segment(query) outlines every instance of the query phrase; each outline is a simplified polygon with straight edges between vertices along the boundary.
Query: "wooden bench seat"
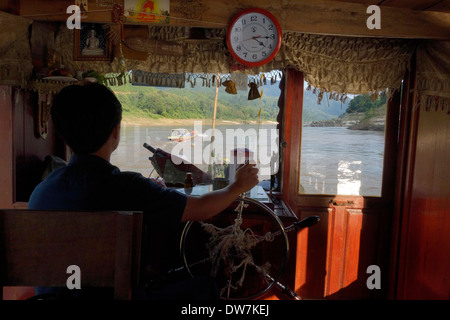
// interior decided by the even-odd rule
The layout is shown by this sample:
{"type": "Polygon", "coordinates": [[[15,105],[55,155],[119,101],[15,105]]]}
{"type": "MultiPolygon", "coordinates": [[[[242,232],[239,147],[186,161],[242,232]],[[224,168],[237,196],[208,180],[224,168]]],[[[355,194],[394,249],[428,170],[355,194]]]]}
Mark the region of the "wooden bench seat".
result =
{"type": "Polygon", "coordinates": [[[130,212],[85,212],[39,211],[9,209],[0,211],[0,298],[2,298],[3,286],[44,286],[66,287],[67,280],[72,274],[67,272],[68,267],[74,265],[80,267],[81,287],[114,287],[114,299],[131,299],[133,290],[139,280],[140,256],[142,232],[142,213],[130,212]]]}

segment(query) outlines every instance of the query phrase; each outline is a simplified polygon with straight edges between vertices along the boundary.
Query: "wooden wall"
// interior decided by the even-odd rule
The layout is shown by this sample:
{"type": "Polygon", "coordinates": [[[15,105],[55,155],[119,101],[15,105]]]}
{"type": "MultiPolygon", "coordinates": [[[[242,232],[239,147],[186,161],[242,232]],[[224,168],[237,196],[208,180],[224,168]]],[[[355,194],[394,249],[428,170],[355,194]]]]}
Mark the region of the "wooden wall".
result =
{"type": "MultiPolygon", "coordinates": [[[[282,141],[286,147],[283,151],[284,164],[283,171],[283,198],[299,219],[316,214],[321,220],[317,225],[300,232],[297,238],[295,287],[297,292],[305,298],[322,299],[357,299],[380,298],[407,299],[450,299],[450,279],[448,272],[450,265],[450,170],[450,116],[446,110],[430,111],[415,109],[415,100],[411,90],[414,86],[414,67],[407,75],[404,87],[400,115],[389,106],[389,116],[391,120],[400,119],[400,128],[392,126],[385,133],[390,135],[385,151],[383,195],[379,199],[363,197],[334,197],[299,195],[297,191],[298,186],[301,133],[299,110],[302,110],[302,88],[294,85],[302,79],[300,74],[291,70],[287,70],[288,80],[285,93],[284,127],[282,141]],[[381,290],[369,290],[365,284],[369,276],[366,268],[371,265],[378,265],[381,270],[381,290]]],[[[398,94],[391,100],[391,104],[400,104],[400,98],[398,94]]]]}
{"type": "Polygon", "coordinates": [[[0,86],[0,165],[0,207],[5,208],[11,208],[13,203],[14,193],[14,173],[12,169],[13,167],[13,110],[12,87],[8,86],[0,86]]]}
{"type": "Polygon", "coordinates": [[[3,86],[0,97],[0,141],[2,141],[0,149],[0,170],[1,174],[0,187],[0,207],[5,208],[21,207],[25,206],[33,189],[40,181],[43,170],[43,162],[46,156],[52,154],[63,158],[65,154],[65,147],[61,140],[57,137],[50,120],[49,127],[49,132],[46,139],[38,137],[35,133],[35,116],[37,105],[37,93],[15,87],[3,86]]]}
{"type": "Polygon", "coordinates": [[[20,3],[19,1],[11,0],[0,0],[0,11],[9,12],[7,13],[15,14],[19,14],[20,8],[20,3]]]}
{"type": "Polygon", "coordinates": [[[450,189],[449,185],[450,177],[450,115],[443,111],[432,111],[416,110],[412,119],[411,141],[409,154],[404,198],[399,227],[398,283],[396,298],[401,299],[450,299],[450,277],[448,273],[450,266],[450,189]]]}

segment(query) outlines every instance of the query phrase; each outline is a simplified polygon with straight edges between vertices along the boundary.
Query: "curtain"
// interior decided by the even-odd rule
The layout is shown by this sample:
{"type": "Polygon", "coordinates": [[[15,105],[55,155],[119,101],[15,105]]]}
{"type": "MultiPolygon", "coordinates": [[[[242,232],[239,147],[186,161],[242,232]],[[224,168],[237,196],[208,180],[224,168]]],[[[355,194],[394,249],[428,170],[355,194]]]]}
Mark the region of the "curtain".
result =
{"type": "Polygon", "coordinates": [[[345,37],[292,33],[285,33],[283,43],[284,47],[281,53],[281,65],[292,67],[304,73],[305,79],[317,92],[320,101],[324,93],[328,93],[330,98],[337,100],[344,100],[347,94],[354,94],[371,93],[374,98],[387,89],[391,91],[398,89],[405,73],[410,64],[410,60],[415,48],[415,42],[406,40],[345,37]]]}
{"type": "MultiPolygon", "coordinates": [[[[405,72],[409,66],[411,57],[415,49],[415,42],[410,40],[345,37],[327,36],[287,32],[283,34],[283,43],[279,53],[274,60],[263,66],[250,69],[243,67],[239,68],[230,56],[225,44],[226,29],[210,29],[209,41],[201,42],[185,42],[186,54],[182,57],[159,55],[155,52],[150,51],[146,61],[129,62],[129,65],[149,72],[164,72],[175,73],[179,72],[200,73],[227,73],[237,70],[241,73],[254,74],[292,68],[303,72],[306,80],[316,92],[320,102],[324,93],[328,93],[330,98],[338,100],[345,99],[346,94],[354,94],[371,93],[374,97],[388,89],[392,91],[399,88],[405,72]]],[[[178,41],[182,43],[185,36],[185,27],[154,27],[150,26],[148,34],[148,40],[178,41]]]]}
{"type": "Polygon", "coordinates": [[[219,73],[230,73],[226,47],[224,41],[226,34],[226,29],[208,29],[204,39],[189,39],[186,34],[186,28],[182,27],[162,27],[148,26],[148,37],[146,40],[150,43],[157,41],[167,41],[184,47],[184,53],[182,56],[176,55],[158,54],[156,46],[149,46],[148,55],[146,61],[130,61],[129,65],[133,68],[139,69],[145,71],[159,73],[210,73],[214,74],[219,73]]]}
{"type": "Polygon", "coordinates": [[[0,11],[0,25],[2,26],[0,29],[0,84],[25,86],[28,80],[30,79],[32,71],[32,63],[29,42],[29,35],[28,30],[31,20],[27,19],[0,11]]]}
{"type": "MultiPolygon", "coordinates": [[[[191,73],[216,74],[237,73],[255,75],[261,73],[292,68],[303,72],[306,80],[318,96],[319,102],[326,93],[329,98],[342,101],[346,99],[346,94],[357,94],[370,93],[374,98],[387,89],[389,93],[400,88],[403,77],[410,64],[410,59],[416,47],[416,42],[412,40],[373,38],[343,37],[305,34],[294,32],[284,32],[283,42],[279,53],[274,60],[263,66],[249,69],[238,65],[231,57],[225,44],[226,28],[208,28],[204,39],[189,39],[185,27],[163,26],[148,26],[147,36],[139,39],[125,39],[125,43],[138,51],[140,46],[147,56],[146,60],[136,60],[126,59],[127,70],[138,70],[151,73],[191,73]],[[163,50],[163,46],[181,46],[182,50],[176,47],[163,50]]],[[[73,32],[62,26],[56,40],[56,46],[66,67],[73,70],[95,70],[101,73],[119,73],[118,56],[112,62],[94,61],[72,61],[73,45],[73,32]]]]}
{"type": "Polygon", "coordinates": [[[416,91],[417,95],[416,107],[421,107],[425,110],[444,110],[450,115],[450,41],[424,41],[418,46],[417,55],[417,72],[416,91]]]}

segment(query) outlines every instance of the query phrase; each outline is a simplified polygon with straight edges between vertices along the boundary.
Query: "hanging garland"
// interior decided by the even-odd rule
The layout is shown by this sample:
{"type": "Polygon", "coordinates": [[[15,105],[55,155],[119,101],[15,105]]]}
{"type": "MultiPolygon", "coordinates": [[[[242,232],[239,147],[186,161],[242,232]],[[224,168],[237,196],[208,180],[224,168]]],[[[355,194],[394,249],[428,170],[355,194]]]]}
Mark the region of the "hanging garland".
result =
{"type": "Polygon", "coordinates": [[[282,78],[283,72],[280,70],[275,70],[268,72],[264,72],[257,74],[247,74],[238,72],[234,73],[220,74],[219,79],[216,74],[204,73],[187,73],[186,78],[186,82],[193,88],[198,85],[205,87],[211,87],[216,85],[216,80],[219,81],[219,86],[221,86],[227,81],[232,81],[238,90],[247,90],[250,83],[254,83],[258,86],[263,86],[269,83],[272,85],[276,83],[282,78]]]}

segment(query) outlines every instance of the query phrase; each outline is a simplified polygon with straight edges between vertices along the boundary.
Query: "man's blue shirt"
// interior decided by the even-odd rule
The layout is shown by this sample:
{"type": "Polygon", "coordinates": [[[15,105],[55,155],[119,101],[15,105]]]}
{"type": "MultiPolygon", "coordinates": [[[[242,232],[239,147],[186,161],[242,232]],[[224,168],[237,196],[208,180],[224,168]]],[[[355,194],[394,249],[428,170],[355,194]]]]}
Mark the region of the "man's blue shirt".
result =
{"type": "Polygon", "coordinates": [[[164,216],[163,222],[171,224],[180,222],[186,203],[186,196],[174,190],[162,188],[150,179],[143,177],[140,173],[130,172],[123,172],[102,158],[95,156],[74,154],[67,166],[55,170],[43,181],[36,187],[31,196],[27,207],[32,210],[69,210],[73,211],[80,210],[109,210],[142,211],[146,214],[156,214],[164,216]]]}

